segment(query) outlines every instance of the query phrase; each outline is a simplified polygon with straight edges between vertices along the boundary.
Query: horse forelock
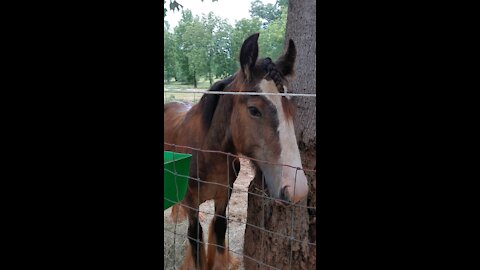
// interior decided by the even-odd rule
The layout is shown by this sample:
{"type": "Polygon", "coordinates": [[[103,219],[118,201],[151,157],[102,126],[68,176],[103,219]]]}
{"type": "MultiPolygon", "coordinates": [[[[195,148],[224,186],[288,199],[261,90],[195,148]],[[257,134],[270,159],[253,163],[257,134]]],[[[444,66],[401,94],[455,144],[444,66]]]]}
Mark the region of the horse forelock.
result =
{"type": "MultiPolygon", "coordinates": [[[[277,94],[278,93],[287,93],[289,92],[286,85],[287,80],[270,59],[266,58],[262,66],[266,73],[255,88],[260,92],[277,94]]],[[[295,107],[293,103],[289,97],[281,96],[266,96],[272,103],[276,105],[277,109],[281,109],[284,115],[287,119],[291,119],[295,113],[295,107]]]]}
{"type": "Polygon", "coordinates": [[[264,77],[268,79],[273,81],[279,91],[286,91],[285,87],[284,86],[284,81],[286,80],[282,73],[271,59],[267,57],[267,58],[263,59],[261,66],[264,72],[266,73],[264,77]]]}

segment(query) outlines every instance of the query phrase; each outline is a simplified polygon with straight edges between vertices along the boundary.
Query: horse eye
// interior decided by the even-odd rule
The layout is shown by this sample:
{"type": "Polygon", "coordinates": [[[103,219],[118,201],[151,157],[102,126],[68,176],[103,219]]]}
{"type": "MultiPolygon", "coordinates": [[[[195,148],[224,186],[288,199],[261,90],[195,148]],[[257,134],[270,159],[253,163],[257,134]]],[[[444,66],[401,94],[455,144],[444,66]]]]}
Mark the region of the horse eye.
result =
{"type": "Polygon", "coordinates": [[[250,106],[248,108],[250,114],[255,117],[261,117],[261,113],[260,112],[256,107],[250,106]]]}

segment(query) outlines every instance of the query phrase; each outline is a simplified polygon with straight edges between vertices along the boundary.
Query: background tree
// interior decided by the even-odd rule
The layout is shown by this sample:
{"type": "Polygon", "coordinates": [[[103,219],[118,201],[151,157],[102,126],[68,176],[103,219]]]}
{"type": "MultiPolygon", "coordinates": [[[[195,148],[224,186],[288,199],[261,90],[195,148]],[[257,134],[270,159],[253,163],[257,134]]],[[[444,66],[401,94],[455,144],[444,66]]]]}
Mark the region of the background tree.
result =
{"type": "Polygon", "coordinates": [[[210,36],[207,32],[204,26],[200,21],[197,15],[191,23],[187,25],[184,35],[185,55],[188,60],[188,66],[192,81],[195,89],[197,87],[197,83],[200,76],[206,76],[209,71],[209,58],[210,36]]]}
{"type": "Polygon", "coordinates": [[[219,27],[220,18],[216,16],[210,11],[206,16],[203,16],[201,22],[204,28],[204,43],[206,51],[206,65],[205,65],[208,81],[209,79],[210,87],[213,83],[214,69],[214,56],[216,51],[215,44],[215,37],[219,27]]]}
{"type": "MultiPolygon", "coordinates": [[[[181,8],[183,9],[183,7],[180,3],[175,0],[169,0],[169,7],[171,11],[176,11],[174,10],[180,11],[180,7],[181,8]]],[[[164,19],[167,15],[167,8],[165,8],[166,0],[164,0],[164,19]]],[[[217,0],[210,0],[213,2],[219,1],[217,0]]],[[[201,0],[202,2],[205,0],[201,0]]]]}
{"type": "Polygon", "coordinates": [[[288,0],[277,0],[276,3],[278,6],[284,7],[288,7],[288,0]]]}
{"type": "MultiPolygon", "coordinates": [[[[282,235],[292,236],[304,242],[291,242],[286,238],[266,233],[246,224],[244,247],[244,254],[270,265],[282,269],[300,269],[316,269],[316,246],[307,245],[308,242],[315,242],[316,232],[316,213],[300,207],[286,207],[278,206],[269,200],[265,200],[260,196],[248,195],[248,203],[247,224],[252,224],[282,235]]],[[[292,81],[291,88],[298,93],[314,93],[316,88],[316,0],[290,0],[288,4],[287,24],[285,41],[292,37],[296,45],[297,51],[297,63],[295,67],[296,78],[292,81]]],[[[316,108],[315,99],[306,97],[297,97],[293,100],[297,106],[297,113],[295,121],[296,133],[304,168],[316,168],[316,124],[315,120],[316,108]]],[[[316,193],[316,187],[315,176],[306,173],[310,189],[306,205],[316,207],[315,197],[316,193]]],[[[261,173],[257,170],[255,177],[249,187],[249,192],[262,195],[263,191],[261,173]]],[[[245,257],[244,259],[245,269],[259,269],[259,264],[245,257]]]]}
{"type": "Polygon", "coordinates": [[[251,19],[242,19],[236,22],[231,38],[232,50],[234,57],[236,62],[235,71],[240,67],[239,58],[241,46],[246,38],[255,33],[259,32],[261,28],[261,20],[258,18],[253,18],[251,19]]]}
{"type": "MultiPolygon", "coordinates": [[[[188,38],[185,34],[189,25],[193,23],[193,16],[190,10],[182,11],[182,17],[177,26],[174,30],[174,40],[176,48],[175,51],[175,61],[176,63],[175,68],[175,72],[178,79],[183,82],[193,82],[193,77],[189,68],[189,62],[188,58],[186,54],[191,48],[191,46],[188,38]]],[[[164,49],[165,47],[165,39],[164,42],[164,49]]]]}
{"type": "Polygon", "coordinates": [[[176,78],[175,71],[176,67],[175,66],[176,61],[175,56],[176,45],[175,42],[174,34],[168,31],[170,30],[168,22],[165,21],[164,24],[164,79],[167,83],[169,82],[171,78],[176,78]]]}
{"type": "Polygon", "coordinates": [[[265,28],[273,21],[277,19],[280,15],[282,11],[278,9],[278,5],[277,3],[273,4],[269,3],[267,4],[263,4],[261,0],[254,0],[256,1],[251,2],[251,6],[249,11],[252,17],[256,17],[260,18],[263,22],[262,26],[265,28]]]}
{"type": "Polygon", "coordinates": [[[217,30],[214,35],[214,45],[213,64],[214,62],[213,71],[216,79],[228,77],[228,76],[233,74],[236,70],[236,59],[232,50],[232,45],[231,36],[233,31],[233,27],[224,19],[220,19],[217,26],[217,30]]]}
{"type": "Polygon", "coordinates": [[[271,21],[266,28],[260,30],[261,34],[259,40],[259,52],[261,57],[269,57],[272,59],[277,59],[283,52],[284,43],[285,37],[285,30],[287,19],[287,15],[288,7],[279,7],[278,9],[279,13],[278,17],[271,21]]]}
{"type": "MultiPolygon", "coordinates": [[[[252,4],[251,13],[254,17],[249,19],[241,19],[231,26],[226,19],[222,19],[212,13],[205,15],[200,19],[193,16],[191,11],[173,3],[170,7],[173,11],[182,10],[182,17],[178,25],[174,30],[172,35],[164,33],[165,82],[168,82],[172,76],[178,81],[193,84],[196,89],[199,77],[206,77],[212,86],[214,79],[222,79],[234,74],[239,67],[238,57],[241,45],[245,38],[256,32],[260,32],[262,36],[259,40],[260,56],[275,58],[282,54],[287,14],[287,5],[281,1],[277,1],[274,5],[264,5],[258,0],[252,4]],[[268,21],[268,25],[262,26],[262,21],[268,21]]],[[[164,31],[169,30],[167,21],[164,25],[164,31]]]]}

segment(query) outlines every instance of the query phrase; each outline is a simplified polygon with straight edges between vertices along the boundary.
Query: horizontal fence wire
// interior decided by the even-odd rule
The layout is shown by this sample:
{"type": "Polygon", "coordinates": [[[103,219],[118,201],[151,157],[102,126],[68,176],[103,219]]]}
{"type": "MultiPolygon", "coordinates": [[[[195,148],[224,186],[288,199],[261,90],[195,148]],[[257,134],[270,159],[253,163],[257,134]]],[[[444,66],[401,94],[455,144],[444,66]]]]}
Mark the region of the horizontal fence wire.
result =
{"type": "Polygon", "coordinates": [[[269,96],[291,96],[312,97],[316,97],[316,94],[312,94],[292,93],[274,93],[252,92],[233,92],[213,91],[191,90],[164,90],[165,93],[188,93],[209,94],[230,95],[248,95],[269,96]]]}
{"type": "MultiPolygon", "coordinates": [[[[210,212],[199,210],[201,209],[194,208],[180,202],[176,204],[184,207],[196,211],[194,212],[202,213],[210,215],[217,217],[224,218],[229,221],[245,225],[248,225],[260,230],[264,232],[272,235],[277,236],[300,243],[305,244],[312,246],[316,246],[316,243],[312,242],[307,242],[293,238],[290,236],[288,236],[268,230],[260,227],[253,224],[247,223],[248,222],[237,221],[233,219],[229,219],[229,217],[210,212]]],[[[176,202],[167,198],[163,198],[165,199],[170,202],[171,202],[175,203],[176,202]]]]}
{"type": "Polygon", "coordinates": [[[316,170],[310,169],[306,169],[294,166],[292,166],[288,164],[275,163],[263,160],[257,159],[243,155],[237,155],[230,153],[222,151],[216,150],[210,150],[198,148],[182,145],[173,144],[164,142],[164,145],[170,146],[175,148],[182,148],[200,152],[209,153],[214,153],[223,154],[227,156],[238,158],[243,158],[254,161],[268,164],[288,167],[300,170],[302,170],[305,172],[311,172],[316,173],[316,170]]]}
{"type": "MultiPolygon", "coordinates": [[[[290,243],[295,242],[316,248],[316,243],[303,240],[297,239],[291,235],[286,235],[272,231],[250,223],[239,221],[229,217],[228,213],[224,216],[214,212],[206,211],[191,207],[182,202],[176,203],[176,202],[164,197],[163,199],[199,213],[203,213],[215,217],[223,218],[230,222],[252,227],[262,232],[262,240],[264,234],[285,238],[285,240],[290,241],[290,243]]],[[[173,148],[175,153],[179,149],[184,149],[179,153],[188,153],[190,154],[195,151],[200,152],[222,154],[229,157],[233,157],[232,162],[232,167],[237,159],[253,160],[259,162],[263,162],[279,166],[283,166],[293,168],[297,170],[302,170],[307,173],[311,173],[315,174],[317,170],[308,169],[304,169],[286,164],[280,164],[256,159],[241,155],[237,155],[226,152],[215,150],[209,150],[186,146],[167,143],[164,142],[164,146],[169,146],[173,148]]],[[[171,170],[165,168],[164,171],[173,174],[175,177],[175,182],[177,177],[184,177],[191,181],[195,181],[198,183],[216,185],[221,186],[233,192],[234,188],[233,185],[214,182],[210,179],[207,181],[192,177],[189,175],[183,175],[171,170]]],[[[173,234],[174,238],[174,253],[175,251],[175,240],[176,236],[186,237],[191,240],[211,246],[225,247],[191,238],[186,234],[177,233],[176,219],[174,231],[164,229],[165,231],[173,234]]],[[[249,256],[230,249],[230,245],[228,245],[228,251],[243,257],[270,269],[280,269],[249,256]]],[[[291,202],[282,200],[285,205],[290,206],[304,208],[315,211],[316,207],[291,202]]],[[[271,197],[262,190],[256,190],[261,191],[261,195],[246,190],[246,194],[264,198],[271,201],[278,200],[271,197]]],[[[292,266],[292,255],[293,251],[291,247],[290,254],[290,270],[292,266]]],[[[293,213],[292,211],[292,234],[294,224],[293,213]]],[[[239,172],[235,172],[235,177],[238,177],[239,172]]],[[[177,188],[177,200],[178,202],[178,186],[177,188]]],[[[175,263],[175,254],[174,256],[174,265],[175,263]]],[[[173,160],[175,162],[175,154],[173,160]]],[[[229,237],[225,240],[229,241],[229,237]]],[[[198,163],[198,156],[197,158],[197,165],[198,163]]]]}
{"type": "MultiPolygon", "coordinates": [[[[225,188],[233,191],[234,189],[235,188],[224,184],[214,182],[206,181],[186,175],[179,174],[173,171],[164,168],[164,172],[168,172],[174,175],[175,176],[188,178],[190,180],[195,181],[199,183],[208,184],[224,187],[225,188]]],[[[289,205],[294,207],[310,209],[311,210],[316,210],[316,208],[314,207],[304,205],[300,204],[296,204],[291,202],[279,199],[275,199],[271,197],[270,197],[266,194],[261,195],[247,191],[247,194],[252,195],[259,197],[263,197],[264,199],[268,199],[273,201],[275,200],[280,201],[286,205],[289,205]]],[[[165,199],[170,201],[167,197],[165,199]]]]}

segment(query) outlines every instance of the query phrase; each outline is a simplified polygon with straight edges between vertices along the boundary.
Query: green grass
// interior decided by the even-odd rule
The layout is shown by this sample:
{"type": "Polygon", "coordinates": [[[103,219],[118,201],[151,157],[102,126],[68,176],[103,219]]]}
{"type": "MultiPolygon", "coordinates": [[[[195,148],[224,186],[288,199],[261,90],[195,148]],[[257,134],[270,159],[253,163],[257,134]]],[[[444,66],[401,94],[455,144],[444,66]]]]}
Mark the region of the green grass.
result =
{"type": "MultiPolygon", "coordinates": [[[[197,84],[197,88],[195,90],[192,84],[187,84],[176,82],[171,82],[167,84],[164,84],[164,90],[193,90],[204,91],[209,89],[210,85],[208,80],[201,79],[197,84]]],[[[191,103],[195,103],[199,101],[203,94],[191,93],[164,93],[164,103],[175,101],[182,101],[191,103]]]]}
{"type": "MultiPolygon", "coordinates": [[[[165,86],[165,88],[170,87],[178,89],[193,89],[193,84],[187,84],[179,82],[174,82],[174,81],[172,82],[167,83],[169,84],[164,84],[165,86]]],[[[201,80],[197,82],[197,89],[207,89],[211,86],[210,85],[208,80],[200,79],[201,80]]]]}
{"type": "Polygon", "coordinates": [[[176,101],[180,101],[192,103],[197,103],[200,99],[203,94],[189,93],[165,93],[164,96],[164,103],[166,103],[176,101]]]}

